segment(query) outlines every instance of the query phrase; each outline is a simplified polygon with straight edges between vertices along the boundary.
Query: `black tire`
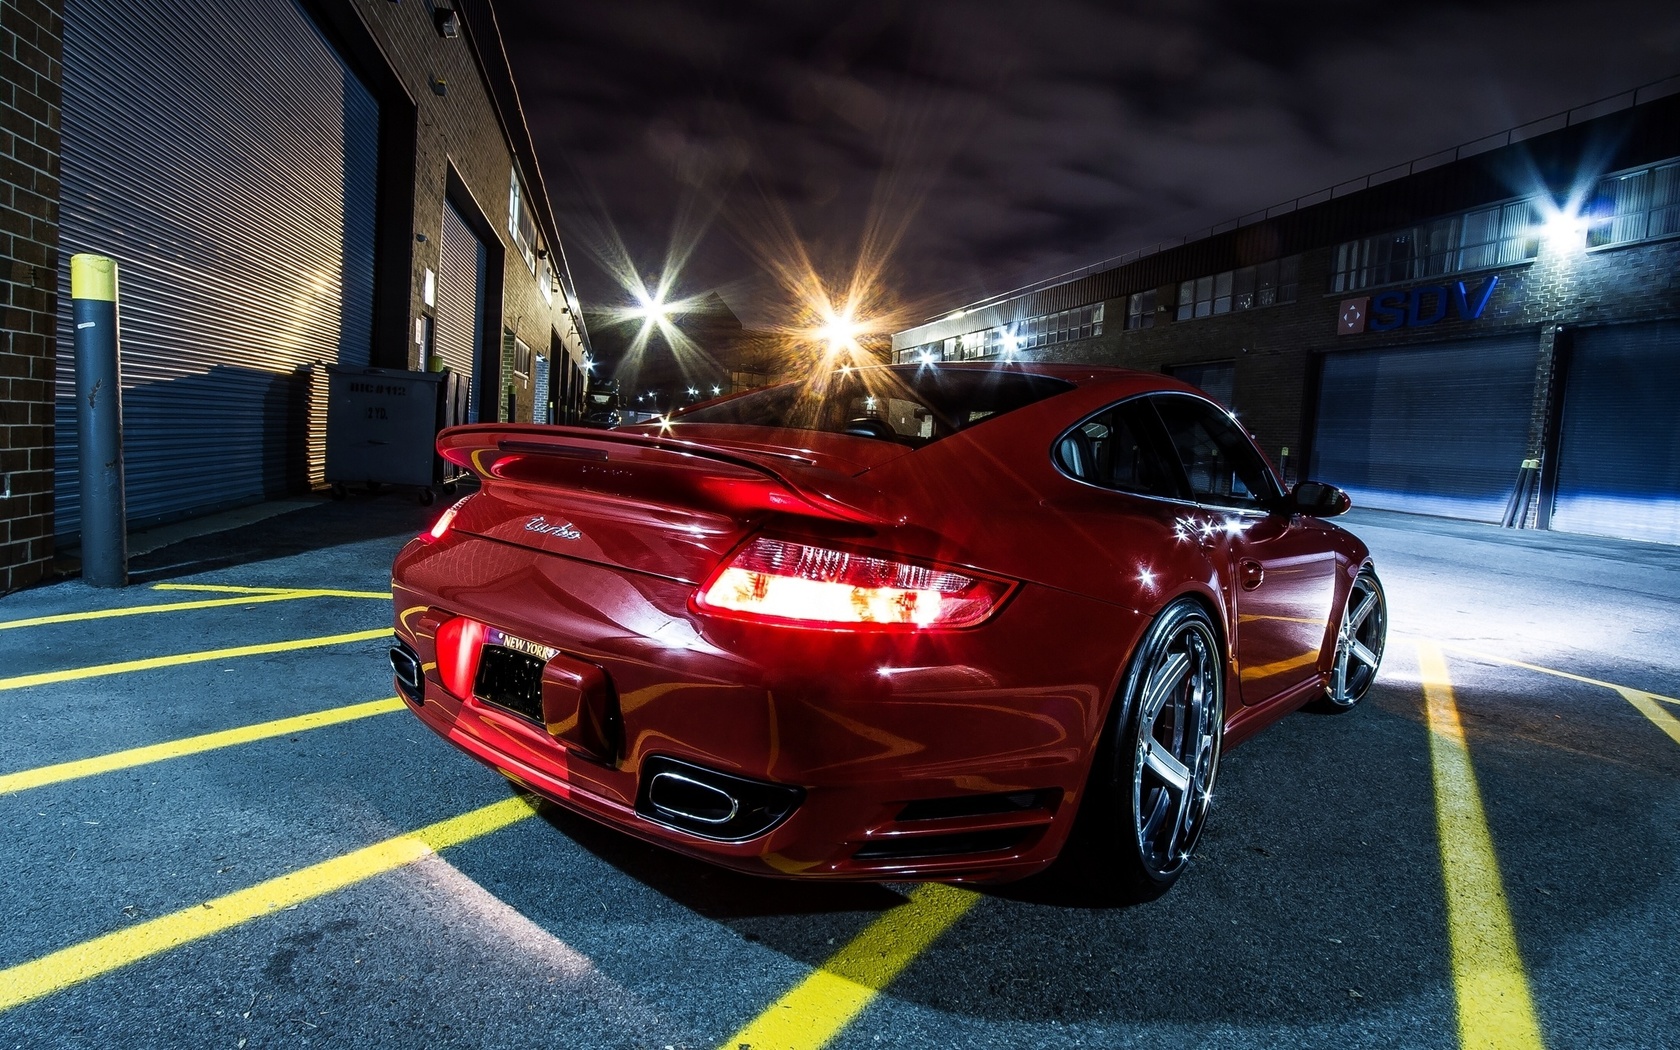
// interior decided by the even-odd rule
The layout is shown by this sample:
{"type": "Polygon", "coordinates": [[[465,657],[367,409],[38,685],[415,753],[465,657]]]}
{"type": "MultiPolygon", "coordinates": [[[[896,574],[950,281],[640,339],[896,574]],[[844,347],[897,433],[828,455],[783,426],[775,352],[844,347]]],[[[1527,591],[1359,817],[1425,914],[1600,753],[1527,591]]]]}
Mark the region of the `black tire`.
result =
{"type": "Polygon", "coordinates": [[[1386,643],[1386,598],[1381,584],[1374,571],[1367,567],[1360,572],[1351,586],[1343,609],[1335,642],[1331,669],[1324,696],[1313,705],[1317,710],[1332,713],[1341,713],[1352,709],[1365,697],[1375,680],[1386,643]]]}
{"type": "Polygon", "coordinates": [[[331,498],[336,501],[341,501],[347,498],[348,492],[345,486],[341,483],[333,483],[330,490],[331,498]]]}
{"type": "Polygon", "coordinates": [[[429,487],[419,489],[417,495],[418,502],[422,506],[429,506],[434,503],[436,496],[433,490],[429,487]]]}
{"type": "Polygon", "coordinates": [[[1206,823],[1221,754],[1226,671],[1224,652],[1214,623],[1199,602],[1184,598],[1159,613],[1132,657],[1092,777],[1090,801],[1095,807],[1092,835],[1102,843],[1097,862],[1109,866],[1119,897],[1134,901],[1152,899],[1167,891],[1181,876],[1206,823]]]}

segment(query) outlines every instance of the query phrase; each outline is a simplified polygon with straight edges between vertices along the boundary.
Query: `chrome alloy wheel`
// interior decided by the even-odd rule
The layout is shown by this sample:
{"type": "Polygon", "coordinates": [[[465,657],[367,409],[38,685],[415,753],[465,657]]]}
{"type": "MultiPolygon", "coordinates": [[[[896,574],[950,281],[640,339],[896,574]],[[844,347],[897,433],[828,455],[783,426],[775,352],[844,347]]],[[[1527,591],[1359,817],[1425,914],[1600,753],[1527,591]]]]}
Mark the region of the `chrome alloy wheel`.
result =
{"type": "Polygon", "coordinates": [[[1326,697],[1329,707],[1345,710],[1357,704],[1369,689],[1376,676],[1386,642],[1386,603],[1382,587],[1374,573],[1367,569],[1356,577],[1351,587],[1339,629],[1326,697]]]}
{"type": "Polygon", "coordinates": [[[1176,619],[1152,650],[1137,701],[1132,769],[1131,810],[1139,857],[1151,878],[1161,883],[1173,880],[1186,863],[1206,820],[1220,756],[1223,721],[1224,667],[1216,637],[1204,615],[1198,611],[1176,619]]]}

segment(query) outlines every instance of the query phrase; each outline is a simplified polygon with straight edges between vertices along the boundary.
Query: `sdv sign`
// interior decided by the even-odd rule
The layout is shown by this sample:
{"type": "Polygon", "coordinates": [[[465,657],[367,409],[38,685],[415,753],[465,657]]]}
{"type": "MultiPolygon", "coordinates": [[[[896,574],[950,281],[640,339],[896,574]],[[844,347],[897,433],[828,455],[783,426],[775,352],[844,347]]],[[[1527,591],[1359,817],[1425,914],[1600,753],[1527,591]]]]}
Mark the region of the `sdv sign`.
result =
{"type": "Polygon", "coordinates": [[[1391,290],[1375,296],[1342,301],[1338,325],[1338,334],[1355,334],[1367,331],[1387,331],[1405,327],[1425,327],[1446,319],[1451,314],[1464,321],[1480,319],[1500,278],[1493,274],[1472,291],[1461,280],[1450,285],[1425,285],[1406,290],[1391,290]]]}

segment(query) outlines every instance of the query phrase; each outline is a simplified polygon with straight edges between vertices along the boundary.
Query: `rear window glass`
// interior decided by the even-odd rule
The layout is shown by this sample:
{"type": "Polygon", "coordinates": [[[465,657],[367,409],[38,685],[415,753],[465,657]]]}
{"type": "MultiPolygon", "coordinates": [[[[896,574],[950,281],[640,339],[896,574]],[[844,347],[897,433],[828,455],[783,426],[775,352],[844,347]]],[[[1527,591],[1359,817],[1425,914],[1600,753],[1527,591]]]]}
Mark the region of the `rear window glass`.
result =
{"type": "Polygon", "coordinates": [[[920,446],[1072,388],[1072,384],[1053,378],[1012,371],[905,366],[860,369],[823,374],[809,381],[755,391],[725,401],[684,411],[672,418],[687,422],[788,428],[852,434],[920,446]]]}

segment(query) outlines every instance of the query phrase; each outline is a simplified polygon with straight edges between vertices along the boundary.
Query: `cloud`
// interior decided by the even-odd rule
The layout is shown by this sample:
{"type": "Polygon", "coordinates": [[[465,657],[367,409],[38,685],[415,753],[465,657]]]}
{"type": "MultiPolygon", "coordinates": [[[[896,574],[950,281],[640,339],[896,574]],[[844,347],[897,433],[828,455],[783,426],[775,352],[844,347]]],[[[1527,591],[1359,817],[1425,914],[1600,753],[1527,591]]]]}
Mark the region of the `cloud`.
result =
{"type": "MultiPolygon", "coordinates": [[[[610,4],[498,0],[497,9],[566,243],[587,223],[609,220],[631,252],[656,270],[683,215],[716,213],[688,259],[686,291],[722,286],[748,323],[772,310],[774,293],[755,273],[772,226],[807,242],[820,266],[844,267],[861,252],[887,252],[887,278],[903,300],[935,311],[1193,230],[1679,71],[1680,12],[1669,3],[1607,0],[1586,17],[1575,3],[1274,3],[1204,0],[1129,5],[1085,0],[842,0],[802,3],[624,0],[610,4]]],[[[592,306],[621,294],[608,278],[575,261],[580,287],[592,306]]]]}

